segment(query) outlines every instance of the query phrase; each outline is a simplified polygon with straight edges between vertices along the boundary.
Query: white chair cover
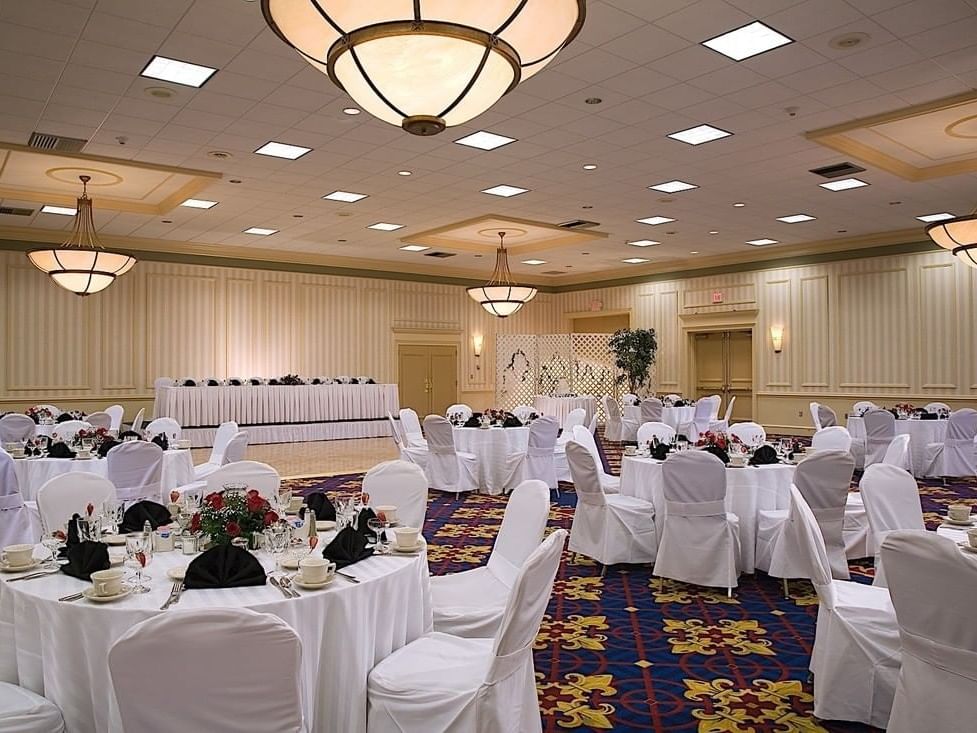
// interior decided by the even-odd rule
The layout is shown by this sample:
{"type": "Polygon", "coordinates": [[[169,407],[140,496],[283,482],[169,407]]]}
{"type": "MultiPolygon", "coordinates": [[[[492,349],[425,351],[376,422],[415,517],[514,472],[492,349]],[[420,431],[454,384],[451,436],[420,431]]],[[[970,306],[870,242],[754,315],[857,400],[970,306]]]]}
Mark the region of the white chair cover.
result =
{"type": "Polygon", "coordinates": [[[834,411],[829,407],[820,403],[818,406],[818,410],[820,422],[822,428],[832,427],[837,425],[837,417],[834,411]]]}
{"type": "Polygon", "coordinates": [[[111,430],[112,418],[107,412],[102,411],[98,411],[89,414],[85,420],[95,428],[103,428],[107,430],[111,430]]]}
{"type": "Polygon", "coordinates": [[[38,489],[36,499],[42,530],[45,536],[56,530],[61,529],[75,513],[84,514],[89,503],[99,508],[108,500],[116,498],[116,491],[111,481],[95,474],[84,472],[71,472],[53,477],[38,489]]]}
{"type": "Polygon", "coordinates": [[[11,413],[0,417],[0,445],[7,443],[24,442],[31,439],[35,436],[36,426],[33,420],[26,415],[15,413],[11,413]]]}
{"type": "Polygon", "coordinates": [[[508,457],[506,467],[507,477],[504,483],[504,487],[513,487],[527,480],[533,479],[543,481],[549,489],[558,489],[555,455],[556,442],[559,431],[559,421],[554,416],[545,416],[536,420],[529,426],[527,452],[518,453],[508,457]]]}
{"type": "Polygon", "coordinates": [[[398,450],[398,455],[400,460],[416,465],[424,471],[426,469],[428,457],[428,451],[426,447],[413,447],[406,444],[401,427],[388,411],[387,416],[391,432],[391,436],[398,450]]]}
{"type": "Polygon", "coordinates": [[[617,442],[634,441],[637,428],[637,422],[622,416],[620,405],[610,396],[606,395],[601,398],[605,414],[605,436],[607,440],[617,442]]]}
{"type": "Polygon", "coordinates": [[[165,503],[168,498],[162,497],[161,478],[163,451],[158,445],[144,441],[132,441],[122,443],[110,449],[106,455],[107,465],[107,476],[116,488],[116,494],[119,501],[127,503],[145,499],[165,503]]]}
{"type": "Polygon", "coordinates": [[[90,423],[84,420],[69,420],[60,423],[56,423],[52,428],[52,435],[57,437],[60,441],[70,442],[74,440],[80,430],[92,431],[93,427],[90,423]]]}
{"type": "Polygon", "coordinates": [[[622,563],[654,563],[657,553],[657,536],[654,504],[635,497],[604,493],[600,485],[598,464],[585,446],[574,441],[567,444],[567,456],[578,500],[571,529],[569,549],[607,565],[622,563]]]}
{"type": "Polygon", "coordinates": [[[654,422],[661,422],[663,414],[663,405],[662,401],[656,398],[646,398],[641,403],[640,407],[641,423],[654,422]]]}
{"type": "Polygon", "coordinates": [[[169,440],[179,440],[182,434],[182,429],[178,422],[174,419],[169,417],[157,417],[146,426],[146,432],[150,437],[154,437],[158,435],[165,434],[169,440]]]}
{"type": "Polygon", "coordinates": [[[473,411],[471,407],[466,404],[460,403],[449,406],[446,411],[445,416],[446,418],[454,414],[460,414],[465,421],[472,417],[473,411]]]}
{"type": "Polygon", "coordinates": [[[674,428],[662,422],[646,422],[639,427],[637,434],[637,442],[640,447],[651,442],[653,438],[657,438],[659,442],[672,444],[675,440],[676,432],[674,428]]]}
{"type": "Polygon", "coordinates": [[[621,403],[626,406],[631,406],[635,405],[638,401],[638,395],[631,393],[626,393],[621,396],[621,403]]]}
{"type": "Polygon", "coordinates": [[[565,445],[568,441],[573,439],[573,429],[577,426],[583,426],[586,419],[586,410],[583,408],[575,408],[569,412],[564,420],[562,432],[557,439],[557,445],[565,445]]]}
{"type": "Polygon", "coordinates": [[[930,402],[923,407],[927,412],[934,413],[938,412],[940,410],[945,410],[946,412],[950,412],[950,408],[948,404],[944,402],[930,402]]]}
{"type": "Polygon", "coordinates": [[[975,475],[977,471],[974,443],[977,435],[977,411],[969,408],[964,408],[951,413],[947,423],[947,434],[944,442],[928,444],[925,449],[922,475],[929,476],[962,477],[975,475]]]}
{"type": "Polygon", "coordinates": [[[766,434],[764,428],[756,422],[743,422],[730,426],[729,431],[730,436],[736,437],[745,445],[749,447],[758,447],[762,445],[766,442],[766,434]]]}
{"type": "Polygon", "coordinates": [[[406,447],[422,447],[427,448],[427,442],[424,438],[417,412],[410,408],[402,408],[399,413],[403,437],[406,447]]]}
{"type": "Polygon", "coordinates": [[[694,438],[689,434],[690,430],[695,429],[696,435],[707,431],[711,423],[716,419],[721,401],[719,394],[700,398],[696,401],[693,419],[690,423],[685,423],[679,427],[679,432],[688,436],[690,440],[694,438]]]}
{"type": "Polygon", "coordinates": [[[573,430],[573,441],[583,446],[590,452],[597,467],[601,487],[606,494],[616,494],[620,492],[620,477],[611,475],[605,472],[601,461],[595,438],[590,431],[582,426],[575,426],[573,430]]]}
{"type": "Polygon", "coordinates": [[[660,545],[654,571],[655,575],[704,586],[726,587],[729,591],[738,584],[739,522],[735,514],[727,513],[725,507],[726,485],[726,470],[722,461],[708,452],[692,450],[670,454],[662,466],[664,506],[665,515],[660,545]]]}
{"type": "MultiPolygon", "coordinates": [[[[825,545],[832,577],[844,580],[850,579],[843,535],[843,526],[847,497],[854,468],[854,460],[847,451],[826,450],[807,457],[797,467],[793,481],[815,516],[825,545]]],[[[790,534],[786,511],[759,511],[757,522],[756,567],[766,571],[774,578],[802,578],[810,563],[799,551],[795,537],[790,534]]]]}
{"type": "Polygon", "coordinates": [[[912,470],[910,454],[910,436],[907,434],[901,434],[893,437],[893,438],[885,452],[883,459],[881,463],[888,465],[893,465],[908,471],[912,470]]]}
{"type": "Polygon", "coordinates": [[[0,730],[4,733],[64,733],[65,727],[61,711],[53,703],[41,696],[22,687],[4,682],[0,682],[0,730]]]}
{"type": "Polygon", "coordinates": [[[475,454],[455,451],[452,426],[447,419],[437,415],[428,415],[424,421],[424,431],[427,436],[428,456],[426,474],[430,488],[458,493],[462,491],[472,491],[477,489],[477,458],[475,454]]]}
{"type": "Polygon", "coordinates": [[[271,466],[261,462],[245,460],[223,466],[206,477],[206,494],[221,491],[226,484],[246,484],[249,489],[256,489],[264,499],[274,502],[281,484],[280,474],[271,466]]]}
{"type": "Polygon", "coordinates": [[[818,409],[820,404],[816,402],[809,402],[809,408],[813,426],[816,431],[820,431],[823,427],[821,423],[818,409]]]}
{"type": "Polygon", "coordinates": [[[541,481],[531,480],[518,485],[510,496],[492,552],[486,565],[470,570],[431,578],[431,593],[435,631],[471,638],[491,638],[498,631],[510,592],[525,561],[539,545],[545,529],[549,512],[549,490],[541,481]]]}
{"type": "Polygon", "coordinates": [[[788,519],[799,557],[807,560],[808,566],[803,575],[811,579],[819,599],[818,619],[810,664],[814,688],[814,715],[820,719],[854,721],[882,728],[886,727],[900,664],[900,644],[894,611],[886,589],[853,582],[832,579],[828,557],[816,518],[795,486],[791,486],[788,519]]]}
{"type": "Polygon", "coordinates": [[[812,439],[812,447],[816,450],[840,450],[848,452],[851,448],[852,440],[851,436],[846,427],[835,425],[829,427],[825,427],[816,432],[812,439]]]}
{"type": "Polygon", "coordinates": [[[925,531],[925,527],[918,486],[914,476],[896,465],[876,464],[866,469],[859,484],[860,492],[871,531],[873,545],[871,549],[875,557],[875,574],[874,585],[885,587],[887,583],[879,551],[880,546],[889,532],[896,530],[906,530],[925,531]]]}
{"type": "Polygon", "coordinates": [[[859,401],[853,404],[852,413],[855,416],[864,416],[869,410],[878,409],[876,404],[870,401],[859,401]]]}
{"type": "Polygon", "coordinates": [[[866,468],[875,463],[883,462],[886,451],[895,435],[895,418],[888,410],[872,409],[863,416],[866,434],[864,466],[866,468]]]}
{"type": "Polygon", "coordinates": [[[239,425],[234,421],[228,421],[221,424],[216,431],[210,456],[207,462],[194,466],[194,480],[200,480],[228,462],[224,460],[224,455],[231,440],[239,431],[239,425]]]}
{"type": "Polygon", "coordinates": [[[156,615],[129,628],[109,649],[108,662],[122,723],[125,731],[216,731],[232,729],[246,733],[299,733],[305,730],[302,713],[301,642],[293,629],[277,616],[245,609],[215,608],[156,615]],[[200,680],[220,680],[220,692],[200,680]]]}
{"type": "Polygon", "coordinates": [[[143,424],[145,412],[145,408],[140,408],[135,417],[131,425],[131,429],[136,432],[140,432],[143,424]]]}
{"type": "Polygon", "coordinates": [[[559,528],[539,545],[523,565],[509,597],[500,627],[494,639],[465,639],[437,632],[426,635],[388,656],[371,671],[368,682],[368,733],[510,733],[540,733],[541,725],[532,654],[532,647],[549,600],[567,532],[559,528]]]}
{"type": "Polygon", "coordinates": [[[248,431],[238,431],[228,443],[224,453],[222,465],[240,462],[245,460],[249,439],[248,431]]]}
{"type": "MultiPolygon", "coordinates": [[[[34,544],[37,540],[31,526],[30,514],[24,504],[14,467],[14,460],[4,451],[0,449],[0,547],[12,544],[34,544]]],[[[2,721],[2,713],[0,713],[0,730],[3,730],[2,721]]]]}
{"type": "Polygon", "coordinates": [[[929,533],[894,531],[882,543],[881,554],[889,573],[890,593],[897,617],[902,645],[902,663],[887,729],[889,733],[917,733],[921,731],[957,731],[974,730],[974,699],[977,694],[977,626],[973,621],[973,611],[977,606],[977,563],[962,554],[951,540],[929,533]]]}
{"type": "Polygon", "coordinates": [[[731,416],[736,399],[735,394],[729,398],[724,416],[721,420],[714,420],[710,421],[709,430],[714,432],[718,431],[725,432],[729,430],[731,416]]]}
{"type": "Polygon", "coordinates": [[[386,414],[388,423],[391,433],[392,438],[399,450],[404,447],[404,439],[397,421],[393,417],[389,410],[386,414]]]}
{"type": "Polygon", "coordinates": [[[124,410],[123,405],[115,404],[105,408],[105,413],[109,415],[111,420],[109,429],[113,431],[120,431],[124,416],[124,410]]]}
{"type": "Polygon", "coordinates": [[[401,460],[394,460],[378,464],[367,471],[362,482],[362,490],[370,495],[370,506],[391,505],[397,507],[397,518],[401,525],[423,529],[427,506],[427,481],[423,470],[415,464],[401,460]]]}
{"type": "Polygon", "coordinates": [[[512,413],[522,424],[526,424],[529,420],[531,415],[535,412],[532,406],[521,404],[512,409],[512,413]]]}

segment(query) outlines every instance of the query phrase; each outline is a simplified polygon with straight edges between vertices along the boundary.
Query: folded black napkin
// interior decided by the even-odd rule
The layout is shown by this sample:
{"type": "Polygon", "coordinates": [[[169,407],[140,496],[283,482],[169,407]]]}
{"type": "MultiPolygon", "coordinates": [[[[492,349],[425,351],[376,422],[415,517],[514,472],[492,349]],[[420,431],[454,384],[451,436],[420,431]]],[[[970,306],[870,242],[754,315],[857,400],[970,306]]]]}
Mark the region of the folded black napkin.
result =
{"type": "Polygon", "coordinates": [[[756,449],[748,464],[752,466],[770,465],[780,463],[775,450],[772,446],[767,445],[763,445],[756,449]]]}
{"type": "Polygon", "coordinates": [[[219,382],[218,381],[213,379],[209,379],[208,381],[207,379],[207,386],[219,386],[219,382]]]}
{"type": "Polygon", "coordinates": [[[918,417],[922,420],[936,420],[940,417],[936,413],[924,412],[918,417]]]}
{"type": "Polygon", "coordinates": [[[279,380],[275,379],[271,379],[268,381],[268,385],[273,386],[277,386],[280,384],[279,380]]]}
{"type": "Polygon", "coordinates": [[[369,528],[368,523],[370,519],[374,519],[377,516],[374,510],[370,507],[364,507],[360,512],[357,518],[357,524],[356,528],[359,533],[366,535],[368,532],[371,536],[374,532],[369,528]]]}
{"type": "Polygon", "coordinates": [[[659,443],[652,447],[650,453],[651,457],[657,460],[665,460],[671,449],[671,445],[667,443],[659,443]]]}
{"type": "Polygon", "coordinates": [[[725,464],[729,464],[729,457],[727,452],[721,448],[715,445],[711,445],[703,448],[704,451],[712,454],[721,460],[725,464]]]}
{"type": "Polygon", "coordinates": [[[266,581],[266,574],[258,560],[248,551],[229,544],[217,546],[207,550],[190,562],[186,570],[184,584],[187,589],[222,588],[264,585],[266,581]]]}
{"type": "Polygon", "coordinates": [[[479,427],[480,423],[481,413],[475,413],[464,423],[464,427],[479,427]]]}
{"type": "Polygon", "coordinates": [[[319,378],[314,378],[311,383],[313,385],[321,385],[323,381],[319,378]]]}
{"type": "Polygon", "coordinates": [[[114,447],[121,444],[119,441],[110,438],[103,441],[99,446],[97,450],[98,455],[103,458],[106,457],[107,453],[114,447]]]}
{"type": "Polygon", "coordinates": [[[74,419],[72,415],[67,411],[61,413],[56,419],[55,423],[61,423],[69,421],[74,419]]]}
{"type": "Polygon", "coordinates": [[[193,387],[197,386],[195,381],[191,379],[187,379],[183,381],[183,386],[189,387],[193,387]]]}
{"type": "Polygon", "coordinates": [[[69,448],[67,444],[62,441],[59,441],[50,445],[48,451],[48,456],[54,458],[73,458],[77,455],[69,448]]]}
{"type": "Polygon", "coordinates": [[[152,501],[144,500],[131,505],[125,510],[120,530],[122,532],[137,532],[143,530],[146,521],[148,520],[152,529],[156,530],[159,526],[171,524],[172,519],[169,510],[161,504],[152,501]]]}
{"type": "Polygon", "coordinates": [[[683,407],[687,406],[687,404],[685,400],[676,400],[673,406],[676,407],[683,407]]]}
{"type": "Polygon", "coordinates": [[[251,378],[249,381],[252,386],[259,386],[261,383],[260,379],[255,378],[251,378]]]}
{"type": "Polygon", "coordinates": [[[231,386],[242,386],[242,383],[240,379],[230,379],[228,383],[231,386]]]}
{"type": "Polygon", "coordinates": [[[521,427],[522,423],[516,417],[511,415],[507,415],[504,419],[502,427],[506,428],[517,427],[521,427]]]}
{"type": "Polygon", "coordinates": [[[352,384],[359,384],[359,380],[356,378],[351,378],[349,383],[352,384]]]}
{"type": "Polygon", "coordinates": [[[89,580],[92,572],[109,569],[110,561],[107,546],[101,542],[85,541],[71,545],[67,549],[67,555],[68,563],[61,566],[61,571],[68,575],[85,580],[89,580]]]}
{"type": "Polygon", "coordinates": [[[376,384],[375,380],[373,378],[369,378],[371,379],[366,380],[365,384],[376,384]]]}
{"type": "MultiPolygon", "coordinates": [[[[312,509],[315,513],[317,520],[323,520],[336,521],[336,513],[335,508],[326,494],[322,492],[314,492],[306,497],[305,502],[307,507],[312,509]]],[[[304,519],[306,507],[302,507],[299,512],[300,518],[304,519]]]]}
{"type": "Polygon", "coordinates": [[[337,535],[323,550],[323,557],[335,563],[338,570],[367,558],[373,554],[373,550],[367,547],[367,537],[349,526],[340,531],[337,535]]]}
{"type": "Polygon", "coordinates": [[[142,439],[141,434],[132,429],[121,432],[119,435],[119,440],[125,440],[126,438],[133,437],[137,439],[142,439]]]}
{"type": "Polygon", "coordinates": [[[153,437],[151,442],[157,444],[162,450],[166,451],[169,447],[169,443],[168,438],[165,433],[162,433],[153,437]]]}

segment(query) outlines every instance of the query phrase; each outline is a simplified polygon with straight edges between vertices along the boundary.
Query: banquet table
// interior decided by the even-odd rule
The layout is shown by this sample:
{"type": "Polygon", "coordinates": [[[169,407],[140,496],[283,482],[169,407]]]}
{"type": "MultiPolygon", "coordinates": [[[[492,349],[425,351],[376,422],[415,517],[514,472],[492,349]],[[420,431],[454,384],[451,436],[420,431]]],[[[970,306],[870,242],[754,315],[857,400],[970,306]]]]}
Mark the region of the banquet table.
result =
{"type": "MultiPolygon", "coordinates": [[[[677,431],[682,425],[691,422],[694,418],[695,406],[689,406],[687,407],[663,407],[662,416],[662,421],[677,431]]],[[[628,405],[624,407],[624,416],[630,420],[636,421],[638,425],[642,424],[640,405],[628,405]]]]}
{"type": "MultiPolygon", "coordinates": [[[[790,487],[796,466],[789,464],[775,464],[766,466],[726,467],[727,490],[726,495],[726,510],[738,515],[740,528],[740,565],[743,573],[754,573],[757,515],[762,510],[788,509],[790,487]]],[[[665,502],[663,490],[662,462],[647,457],[623,456],[621,467],[621,494],[640,498],[654,503],[656,528],[660,542],[665,518],[665,502]]]]}
{"type": "Polygon", "coordinates": [[[584,423],[587,427],[597,411],[597,400],[591,395],[582,395],[574,397],[554,397],[543,395],[537,395],[534,402],[534,410],[541,415],[553,416],[557,418],[562,430],[566,418],[570,411],[582,407],[586,412],[584,423]]]}
{"type": "MultiPolygon", "coordinates": [[[[302,643],[303,705],[307,730],[366,732],[367,678],[372,667],[385,657],[432,629],[432,617],[426,552],[415,555],[374,556],[345,569],[360,580],[359,585],[337,576],[324,590],[299,591],[301,598],[288,600],[272,585],[236,588],[186,590],[178,603],[165,613],[179,613],[194,609],[229,607],[249,609],[278,616],[296,631],[302,643]]],[[[151,591],[145,594],[134,594],[105,605],[88,601],[58,602],[58,598],[90,587],[90,583],[61,574],[15,584],[0,583],[0,679],[44,695],[62,710],[68,730],[74,733],[116,733],[122,730],[106,657],[113,643],[134,625],[160,613],[173,584],[166,577],[166,569],[187,564],[189,558],[178,552],[157,553],[147,568],[151,591]]],[[[262,552],[256,554],[267,572],[274,568],[274,557],[262,552]]],[[[221,680],[201,680],[219,693],[221,680]]],[[[47,551],[38,546],[34,556],[43,557],[47,551]]],[[[323,533],[322,539],[327,542],[334,533],[323,533]]]]}
{"type": "MultiPolygon", "coordinates": [[[[916,476],[920,476],[925,464],[925,451],[928,443],[941,443],[945,441],[948,421],[944,419],[930,420],[908,419],[896,419],[895,424],[896,435],[906,434],[910,436],[910,450],[911,472],[916,476]]],[[[853,439],[865,441],[866,437],[864,418],[853,416],[847,418],[847,428],[853,439]]]]}
{"type": "Polygon", "coordinates": [[[193,447],[211,446],[217,426],[232,419],[249,432],[249,444],[308,441],[389,436],[387,412],[396,415],[400,410],[397,384],[335,385],[312,385],[198,386],[194,387],[168,386],[157,388],[154,410],[155,417],[172,417],[183,427],[183,438],[191,439],[193,447]]]}
{"type": "Polygon", "coordinates": [[[454,427],[453,432],[455,447],[458,451],[473,453],[478,457],[478,481],[479,489],[491,494],[498,494],[515,486],[505,486],[507,460],[512,454],[528,451],[529,427],[513,427],[509,428],[493,427],[485,429],[470,427],[454,427]]]}

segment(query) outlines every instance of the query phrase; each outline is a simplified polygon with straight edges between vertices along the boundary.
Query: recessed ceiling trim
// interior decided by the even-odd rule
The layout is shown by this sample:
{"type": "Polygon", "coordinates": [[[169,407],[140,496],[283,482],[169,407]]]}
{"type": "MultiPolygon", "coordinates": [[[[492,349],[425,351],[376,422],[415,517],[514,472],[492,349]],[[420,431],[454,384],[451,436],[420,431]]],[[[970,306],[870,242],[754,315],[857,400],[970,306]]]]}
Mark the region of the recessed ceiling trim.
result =
{"type": "Polygon", "coordinates": [[[609,234],[590,228],[567,228],[547,223],[496,214],[487,214],[482,216],[464,220],[403,237],[400,242],[426,245],[433,248],[493,255],[498,245],[498,231],[506,231],[506,248],[516,257],[560,248],[578,246],[595,240],[608,238],[609,234]]]}

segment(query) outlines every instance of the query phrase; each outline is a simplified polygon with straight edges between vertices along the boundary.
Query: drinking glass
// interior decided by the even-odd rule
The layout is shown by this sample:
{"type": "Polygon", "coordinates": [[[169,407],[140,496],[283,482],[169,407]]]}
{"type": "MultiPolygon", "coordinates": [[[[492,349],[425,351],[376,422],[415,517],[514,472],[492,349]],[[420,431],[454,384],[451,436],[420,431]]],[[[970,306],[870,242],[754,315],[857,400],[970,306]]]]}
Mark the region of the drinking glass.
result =
{"type": "Polygon", "coordinates": [[[79,518],[77,524],[80,541],[101,541],[101,518],[98,514],[79,518]]]}
{"type": "Polygon", "coordinates": [[[141,593],[149,592],[150,588],[145,582],[150,577],[143,574],[143,570],[151,561],[152,552],[151,545],[151,537],[142,531],[126,535],[126,543],[127,559],[130,565],[136,572],[134,592],[141,593]]]}
{"type": "Polygon", "coordinates": [[[269,552],[274,555],[282,555],[290,545],[290,533],[288,525],[282,522],[269,526],[264,532],[269,552]]]}
{"type": "Polygon", "coordinates": [[[112,528],[113,534],[118,534],[120,526],[122,522],[125,508],[123,503],[115,499],[108,499],[103,504],[103,514],[106,520],[112,528]]]}
{"type": "Polygon", "coordinates": [[[187,513],[192,516],[194,514],[200,511],[202,498],[201,494],[193,491],[184,492],[183,497],[187,513]]]}
{"type": "Polygon", "coordinates": [[[61,565],[58,561],[57,554],[59,550],[64,544],[64,540],[53,533],[42,538],[42,544],[50,553],[50,557],[45,560],[45,568],[56,569],[61,565]]]}
{"type": "Polygon", "coordinates": [[[386,554],[387,548],[385,533],[385,522],[376,517],[368,519],[367,525],[370,530],[375,534],[375,550],[380,554],[386,554]]]}

